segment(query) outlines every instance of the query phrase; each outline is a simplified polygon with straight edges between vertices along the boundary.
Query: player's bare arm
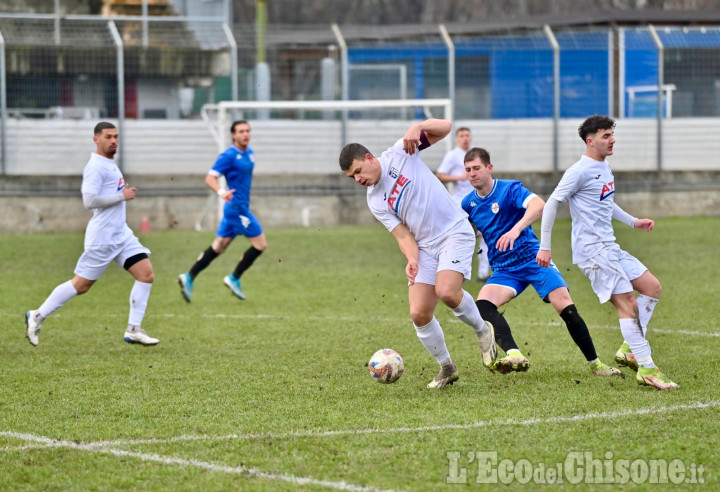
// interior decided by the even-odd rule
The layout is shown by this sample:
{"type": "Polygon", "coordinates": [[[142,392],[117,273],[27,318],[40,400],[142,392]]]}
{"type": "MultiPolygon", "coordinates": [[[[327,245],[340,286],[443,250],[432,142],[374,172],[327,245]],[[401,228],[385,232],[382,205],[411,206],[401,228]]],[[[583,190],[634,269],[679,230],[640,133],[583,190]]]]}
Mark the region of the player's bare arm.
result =
{"type": "Polygon", "coordinates": [[[452,124],[449,120],[435,119],[429,119],[422,122],[412,125],[408,130],[403,138],[403,150],[410,155],[414,154],[420,145],[420,136],[423,131],[431,145],[446,137],[452,128],[452,124]]]}
{"type": "Polygon", "coordinates": [[[418,266],[419,252],[416,240],[412,234],[406,226],[401,223],[392,230],[392,235],[395,238],[402,253],[407,258],[406,275],[411,285],[415,283],[415,278],[418,272],[418,266]]]}
{"type": "Polygon", "coordinates": [[[440,181],[444,183],[449,182],[454,182],[463,181],[468,179],[467,174],[463,175],[449,175],[451,174],[437,172],[436,175],[440,181]]]}
{"type": "Polygon", "coordinates": [[[505,252],[508,248],[512,250],[514,246],[514,242],[519,236],[522,231],[540,218],[545,204],[544,200],[536,196],[531,199],[523,216],[511,229],[511,230],[501,236],[496,243],[496,249],[505,252]]]}
{"type": "Polygon", "coordinates": [[[221,187],[217,177],[211,174],[207,174],[205,179],[206,185],[226,202],[230,202],[232,200],[235,189],[227,190],[221,187]]]}

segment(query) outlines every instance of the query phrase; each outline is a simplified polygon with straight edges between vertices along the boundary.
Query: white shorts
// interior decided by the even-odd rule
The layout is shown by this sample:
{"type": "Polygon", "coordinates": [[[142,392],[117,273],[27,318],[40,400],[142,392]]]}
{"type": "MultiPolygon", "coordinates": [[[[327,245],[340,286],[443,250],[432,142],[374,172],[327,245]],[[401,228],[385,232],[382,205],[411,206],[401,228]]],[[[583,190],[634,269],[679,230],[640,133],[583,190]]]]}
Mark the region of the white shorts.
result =
{"type": "Polygon", "coordinates": [[[133,235],[124,242],[118,245],[91,246],[85,249],[77,263],[74,273],[83,278],[94,281],[99,279],[111,262],[115,261],[122,268],[127,259],[138,254],[144,253],[150,256],[150,250],[141,245],[137,237],[133,235]]]}
{"type": "Polygon", "coordinates": [[[634,257],[620,248],[616,243],[607,243],[605,248],[592,258],[579,263],[578,266],[585,276],[589,278],[593,290],[599,298],[600,303],[606,303],[613,294],[620,294],[634,291],[631,281],[641,276],[647,269],[644,264],[634,257]]]}
{"type": "Polygon", "coordinates": [[[470,279],[473,257],[475,250],[475,234],[467,222],[455,228],[448,235],[419,249],[418,272],[414,282],[435,285],[437,272],[445,270],[457,271],[462,274],[466,280],[470,279]],[[468,227],[464,227],[467,223],[468,227]]]}

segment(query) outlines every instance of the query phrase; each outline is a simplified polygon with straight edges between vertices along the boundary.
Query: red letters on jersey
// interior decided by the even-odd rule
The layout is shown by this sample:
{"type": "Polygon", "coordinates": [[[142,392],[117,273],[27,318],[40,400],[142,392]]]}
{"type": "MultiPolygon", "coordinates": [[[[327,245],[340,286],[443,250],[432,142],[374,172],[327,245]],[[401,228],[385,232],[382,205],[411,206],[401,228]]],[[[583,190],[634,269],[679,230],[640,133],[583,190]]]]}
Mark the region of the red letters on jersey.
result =
{"type": "Polygon", "coordinates": [[[405,177],[401,174],[398,178],[394,186],[391,191],[390,196],[388,199],[388,204],[391,209],[397,214],[399,204],[399,200],[404,190],[406,185],[409,183],[409,179],[405,177]]]}
{"type": "Polygon", "coordinates": [[[602,201],[614,193],[614,181],[604,185],[601,192],[600,201],[602,201]]]}

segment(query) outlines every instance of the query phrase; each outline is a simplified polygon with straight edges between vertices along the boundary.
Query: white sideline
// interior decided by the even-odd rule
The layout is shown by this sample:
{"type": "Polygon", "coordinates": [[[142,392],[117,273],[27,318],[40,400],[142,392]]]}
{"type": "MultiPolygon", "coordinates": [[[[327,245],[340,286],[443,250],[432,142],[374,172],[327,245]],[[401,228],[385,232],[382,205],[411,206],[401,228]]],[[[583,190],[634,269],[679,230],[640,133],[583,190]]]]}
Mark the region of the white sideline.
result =
{"type": "MultiPolygon", "coordinates": [[[[237,474],[266,479],[283,481],[298,485],[314,485],[339,490],[358,492],[393,492],[379,489],[351,484],[343,481],[337,482],[316,479],[308,477],[301,477],[285,474],[264,472],[243,466],[233,467],[209,462],[144,453],[140,453],[107,447],[100,447],[68,441],[56,440],[47,437],[30,434],[4,431],[0,431],[0,436],[9,437],[35,443],[42,444],[44,448],[62,448],[95,453],[106,453],[121,457],[129,457],[151,462],[188,467],[195,467],[227,474],[237,474]]],[[[14,448],[21,449],[26,447],[14,448]]]]}
{"type": "Polygon", "coordinates": [[[568,416],[562,416],[521,420],[481,421],[465,424],[449,424],[433,426],[382,428],[352,429],[329,431],[301,431],[285,433],[267,433],[233,434],[222,436],[180,436],[164,439],[155,438],[128,440],[102,441],[86,443],[82,445],[89,448],[102,448],[112,446],[121,446],[143,444],[159,444],[186,441],[195,441],[206,440],[210,441],[231,440],[277,439],[329,437],[347,435],[358,435],[419,432],[450,430],[464,430],[483,427],[512,425],[519,426],[526,426],[540,424],[551,424],[567,422],[576,422],[593,419],[612,419],[623,417],[663,413],[684,410],[702,409],[720,406],[720,399],[706,402],[700,402],[672,406],[603,413],[592,413],[568,416]]]}

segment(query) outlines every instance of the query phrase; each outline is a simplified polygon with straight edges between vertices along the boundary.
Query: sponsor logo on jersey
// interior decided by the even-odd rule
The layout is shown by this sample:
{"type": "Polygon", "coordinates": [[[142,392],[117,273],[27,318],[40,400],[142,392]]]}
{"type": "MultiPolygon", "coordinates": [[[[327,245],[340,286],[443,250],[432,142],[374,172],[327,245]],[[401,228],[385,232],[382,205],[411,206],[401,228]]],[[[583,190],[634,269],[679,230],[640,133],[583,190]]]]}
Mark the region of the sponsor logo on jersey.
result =
{"type": "Polygon", "coordinates": [[[472,207],[473,207],[477,206],[476,202],[472,201],[470,203],[471,208],[472,207]]]}
{"type": "Polygon", "coordinates": [[[119,179],[117,187],[117,191],[120,191],[125,187],[124,178],[121,176],[119,179]]]}
{"type": "Polygon", "coordinates": [[[497,214],[499,212],[500,208],[499,204],[496,202],[494,202],[491,207],[491,212],[492,210],[493,214],[497,214]]]}
{"type": "Polygon", "coordinates": [[[611,182],[603,185],[603,186],[600,197],[600,201],[602,201],[614,194],[615,191],[614,186],[614,181],[611,182]]]}
{"type": "Polygon", "coordinates": [[[403,175],[399,175],[398,179],[390,192],[390,196],[387,201],[389,207],[397,214],[398,212],[401,199],[408,185],[411,181],[403,175]]]}

